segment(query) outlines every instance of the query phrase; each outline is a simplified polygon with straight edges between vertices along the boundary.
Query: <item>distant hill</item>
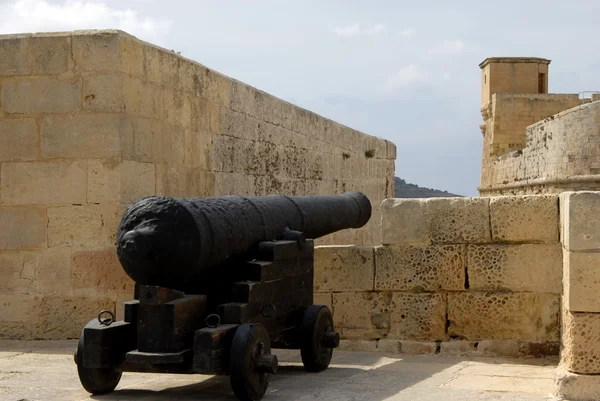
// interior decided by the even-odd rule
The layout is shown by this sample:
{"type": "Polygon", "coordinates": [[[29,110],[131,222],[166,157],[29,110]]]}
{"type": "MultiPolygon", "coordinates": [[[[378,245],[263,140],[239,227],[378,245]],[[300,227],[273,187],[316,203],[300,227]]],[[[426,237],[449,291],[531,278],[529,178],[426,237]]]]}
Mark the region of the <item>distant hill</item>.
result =
{"type": "Polygon", "coordinates": [[[443,197],[462,197],[461,195],[457,195],[444,191],[421,187],[415,184],[411,184],[400,178],[395,177],[395,198],[420,198],[443,197]]]}

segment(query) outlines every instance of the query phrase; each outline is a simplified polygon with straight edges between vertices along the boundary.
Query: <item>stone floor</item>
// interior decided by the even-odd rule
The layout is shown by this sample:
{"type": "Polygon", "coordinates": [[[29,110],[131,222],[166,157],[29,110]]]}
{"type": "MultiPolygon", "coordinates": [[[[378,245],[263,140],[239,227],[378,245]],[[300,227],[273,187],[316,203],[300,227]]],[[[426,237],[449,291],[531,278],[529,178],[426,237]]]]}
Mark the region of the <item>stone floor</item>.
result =
{"type": "MultiPolygon", "coordinates": [[[[467,400],[526,401],[557,400],[552,394],[555,360],[520,360],[496,358],[468,358],[433,356],[412,356],[366,353],[336,352],[329,369],[316,375],[303,372],[298,353],[277,350],[281,368],[278,374],[272,379],[264,400],[321,400],[325,401],[344,400],[367,400],[371,401],[412,400],[450,401],[467,400]]],[[[12,401],[73,400],[202,400],[234,400],[227,377],[125,373],[116,391],[108,395],[92,397],[81,388],[73,360],[74,342],[22,342],[0,341],[0,400],[12,401]]]]}

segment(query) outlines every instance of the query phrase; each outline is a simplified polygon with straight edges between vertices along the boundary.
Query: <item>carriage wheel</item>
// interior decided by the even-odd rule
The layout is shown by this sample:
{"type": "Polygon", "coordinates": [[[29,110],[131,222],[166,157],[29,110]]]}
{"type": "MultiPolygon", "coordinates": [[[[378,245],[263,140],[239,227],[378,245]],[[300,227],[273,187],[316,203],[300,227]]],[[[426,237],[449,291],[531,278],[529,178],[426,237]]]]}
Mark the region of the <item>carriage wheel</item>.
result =
{"type": "MultiPolygon", "coordinates": [[[[92,394],[97,395],[106,394],[112,392],[118,384],[122,375],[122,371],[119,366],[100,368],[90,368],[83,366],[84,334],[84,330],[82,330],[75,355],[75,361],[77,365],[78,375],[81,383],[85,390],[92,394]]],[[[87,324],[94,324],[95,320],[87,324]]]]}
{"type": "Polygon", "coordinates": [[[301,328],[301,336],[302,340],[301,347],[301,353],[302,361],[306,370],[310,372],[319,372],[325,370],[329,365],[332,357],[333,351],[339,344],[339,333],[334,331],[333,320],[331,312],[327,306],[321,305],[310,305],[305,312],[301,328]]]}
{"type": "Polygon", "coordinates": [[[230,381],[233,391],[237,398],[243,401],[254,401],[259,400],[264,396],[269,383],[270,375],[277,372],[278,363],[277,356],[271,355],[270,338],[264,326],[260,324],[242,324],[236,331],[232,341],[230,356],[230,381]]]}

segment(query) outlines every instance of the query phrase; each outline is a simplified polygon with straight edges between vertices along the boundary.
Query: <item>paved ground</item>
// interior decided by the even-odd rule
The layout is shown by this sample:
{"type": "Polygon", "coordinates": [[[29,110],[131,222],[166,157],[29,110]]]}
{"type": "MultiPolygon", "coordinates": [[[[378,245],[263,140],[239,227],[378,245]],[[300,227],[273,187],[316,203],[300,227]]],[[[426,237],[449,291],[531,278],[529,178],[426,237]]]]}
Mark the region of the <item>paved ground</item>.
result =
{"type": "MultiPolygon", "coordinates": [[[[265,401],[321,400],[326,401],[344,400],[393,401],[457,401],[461,400],[528,401],[557,400],[552,396],[555,361],[545,360],[520,360],[493,358],[458,358],[434,356],[405,356],[365,353],[336,352],[329,370],[316,374],[308,374],[303,371],[297,352],[283,352],[277,349],[281,367],[279,372],[271,381],[265,401]]],[[[91,397],[81,388],[73,360],[74,342],[18,342],[2,341],[0,345],[0,400],[12,401],[73,400],[166,400],[235,400],[229,387],[228,377],[218,377],[194,375],[169,375],[125,373],[115,392],[104,396],[91,397]]]]}

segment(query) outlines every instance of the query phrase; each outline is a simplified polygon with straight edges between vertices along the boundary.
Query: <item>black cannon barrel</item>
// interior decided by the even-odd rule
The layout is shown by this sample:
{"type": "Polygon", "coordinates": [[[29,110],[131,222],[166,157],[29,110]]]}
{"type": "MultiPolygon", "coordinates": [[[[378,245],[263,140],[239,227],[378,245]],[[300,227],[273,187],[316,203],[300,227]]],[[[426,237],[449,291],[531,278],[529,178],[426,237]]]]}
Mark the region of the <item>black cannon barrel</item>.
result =
{"type": "Polygon", "coordinates": [[[209,198],[189,198],[185,199],[159,196],[146,197],[131,205],[122,217],[117,234],[117,251],[120,262],[128,275],[139,284],[156,285],[177,289],[187,282],[198,280],[203,271],[216,267],[245,254],[260,242],[281,239],[286,230],[302,231],[306,238],[316,238],[345,229],[363,227],[371,217],[371,203],[365,195],[359,192],[351,192],[339,195],[323,196],[291,196],[273,195],[258,197],[229,196],[209,198]]]}

